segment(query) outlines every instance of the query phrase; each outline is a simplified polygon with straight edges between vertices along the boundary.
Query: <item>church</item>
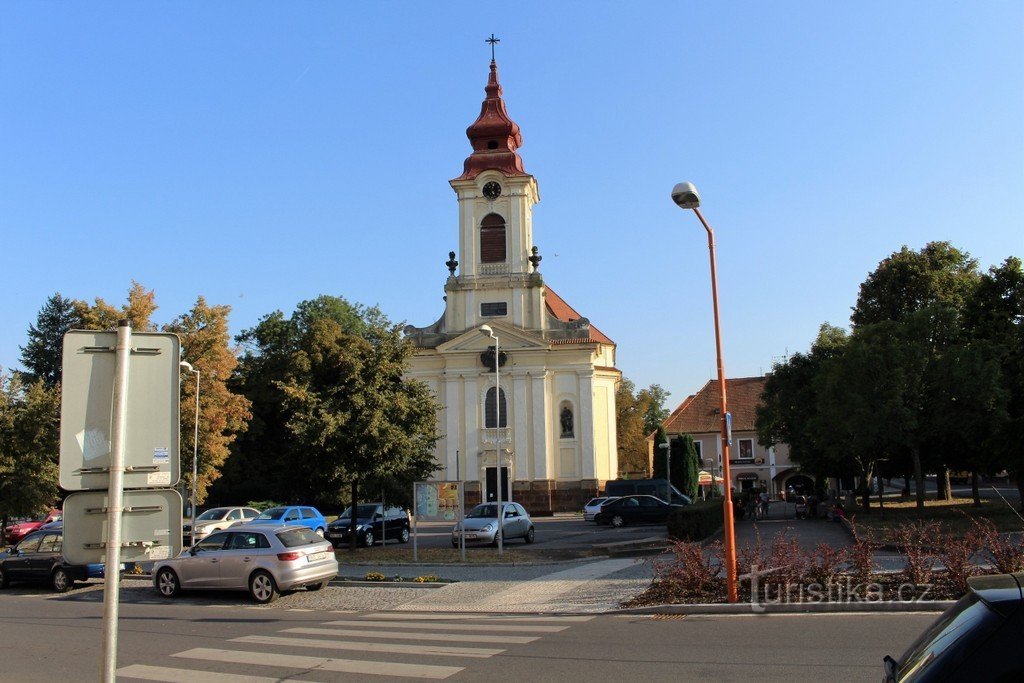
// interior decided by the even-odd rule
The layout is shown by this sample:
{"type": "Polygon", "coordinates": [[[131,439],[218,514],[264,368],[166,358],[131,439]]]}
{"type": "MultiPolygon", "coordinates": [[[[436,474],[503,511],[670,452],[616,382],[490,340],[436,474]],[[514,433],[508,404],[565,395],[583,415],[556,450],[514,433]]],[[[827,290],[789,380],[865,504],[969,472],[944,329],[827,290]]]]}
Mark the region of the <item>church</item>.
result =
{"type": "Polygon", "coordinates": [[[622,374],[615,366],[616,344],[547,285],[540,272],[541,255],[534,239],[533,207],[540,200],[537,180],[526,172],[518,150],[522,143],[520,129],[507,113],[493,57],[480,115],[466,131],[473,150],[465,160],[463,174],[450,181],[458,206],[458,254],[449,252],[444,314],[430,327],[406,327],[405,336],[417,347],[406,376],[426,382],[440,402],[436,481],[466,481],[466,505],[496,499],[500,480],[502,499],[519,502],[534,516],[578,509],[618,474],[615,393],[622,374]]]}

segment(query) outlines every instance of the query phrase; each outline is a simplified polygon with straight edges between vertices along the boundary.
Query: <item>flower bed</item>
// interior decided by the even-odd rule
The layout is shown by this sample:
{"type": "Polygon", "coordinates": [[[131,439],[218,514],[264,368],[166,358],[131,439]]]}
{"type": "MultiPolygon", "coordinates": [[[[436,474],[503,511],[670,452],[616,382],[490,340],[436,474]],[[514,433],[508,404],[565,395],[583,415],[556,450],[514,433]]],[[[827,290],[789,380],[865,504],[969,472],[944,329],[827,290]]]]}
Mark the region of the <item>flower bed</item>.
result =
{"type": "MultiPolygon", "coordinates": [[[[967,590],[967,578],[976,575],[1024,571],[1024,539],[1015,540],[999,533],[993,524],[981,518],[964,534],[936,522],[916,522],[897,529],[895,536],[904,569],[885,573],[876,566],[873,555],[879,544],[869,534],[854,527],[854,544],[842,549],[823,543],[809,551],[804,548],[785,530],[764,545],[759,535],[755,543],[737,548],[740,601],[755,603],[790,603],[912,601],[956,599],[967,590]]],[[[722,543],[718,542],[705,546],[692,542],[670,541],[666,552],[654,562],[654,579],[647,590],[623,604],[623,608],[664,604],[700,604],[723,603],[727,600],[722,543]]]]}

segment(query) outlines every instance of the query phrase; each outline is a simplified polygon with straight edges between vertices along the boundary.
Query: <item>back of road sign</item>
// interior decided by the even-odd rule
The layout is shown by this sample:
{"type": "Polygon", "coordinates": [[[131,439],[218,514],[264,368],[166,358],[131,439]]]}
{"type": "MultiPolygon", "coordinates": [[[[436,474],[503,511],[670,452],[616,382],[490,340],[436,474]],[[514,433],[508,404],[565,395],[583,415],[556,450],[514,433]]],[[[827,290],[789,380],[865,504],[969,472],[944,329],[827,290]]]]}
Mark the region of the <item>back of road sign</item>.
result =
{"type": "MultiPolygon", "coordinates": [[[[71,331],[64,336],[60,442],[60,486],[69,491],[106,490],[109,484],[112,408],[117,332],[71,331]]],[[[180,343],[177,335],[161,333],[133,333],[128,381],[124,489],[174,487],[180,479],[179,446],[179,379],[180,343]]]]}
{"type": "MultiPolygon", "coordinates": [[[[182,497],[175,490],[132,490],[124,492],[120,558],[121,562],[146,562],[178,556],[182,549],[182,497]]],[[[69,563],[80,565],[104,562],[109,531],[108,518],[109,493],[105,491],[91,491],[70,494],[64,501],[63,555],[69,563]]]]}

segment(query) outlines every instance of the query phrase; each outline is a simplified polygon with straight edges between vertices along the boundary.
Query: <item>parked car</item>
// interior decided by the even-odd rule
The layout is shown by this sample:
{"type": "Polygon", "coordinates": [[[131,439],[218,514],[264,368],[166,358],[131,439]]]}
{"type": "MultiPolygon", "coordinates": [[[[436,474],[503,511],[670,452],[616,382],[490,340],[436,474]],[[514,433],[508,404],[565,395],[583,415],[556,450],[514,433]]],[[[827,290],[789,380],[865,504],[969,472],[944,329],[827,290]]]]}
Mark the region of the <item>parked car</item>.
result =
{"type": "Polygon", "coordinates": [[[210,535],[175,558],[159,561],[153,566],[154,588],[165,598],[175,598],[184,590],[247,590],[257,603],[268,603],[276,599],[281,592],[303,587],[309,590],[321,590],[338,574],[338,563],[330,543],[305,526],[289,525],[268,522],[243,524],[210,535]]]}
{"type": "MultiPolygon", "coordinates": [[[[405,509],[398,506],[385,506],[381,503],[365,503],[357,506],[357,540],[360,545],[371,546],[380,540],[385,542],[392,540],[402,543],[408,543],[410,536],[410,519],[405,509]]],[[[348,507],[340,517],[329,524],[326,536],[335,547],[347,544],[349,540],[352,508],[348,507]]]]}
{"type": "Polygon", "coordinates": [[[606,496],[602,497],[593,498],[584,505],[583,512],[585,521],[593,521],[595,516],[603,504],[618,498],[613,496],[611,497],[606,496]]]}
{"type": "Polygon", "coordinates": [[[103,564],[86,565],[71,565],[65,562],[62,553],[62,529],[49,529],[32,532],[22,539],[7,552],[0,552],[0,588],[7,588],[11,582],[31,582],[48,583],[57,592],[64,592],[74,587],[75,581],[85,581],[91,577],[103,577],[103,564]]]}
{"type": "Polygon", "coordinates": [[[253,520],[261,513],[257,510],[247,507],[218,507],[205,511],[196,518],[194,529],[191,524],[183,524],[183,542],[185,546],[190,546],[214,532],[219,531],[237,524],[253,520]]]}
{"type": "MultiPolygon", "coordinates": [[[[456,523],[452,531],[451,540],[453,547],[459,547],[460,530],[464,527],[465,539],[467,543],[483,542],[497,545],[498,534],[497,503],[484,503],[476,506],[467,514],[463,522],[456,523]]],[[[535,536],[534,524],[525,509],[517,503],[503,503],[504,513],[502,524],[503,542],[515,538],[523,538],[527,544],[534,542],[535,536]]]]}
{"type": "Polygon", "coordinates": [[[281,506],[267,509],[261,513],[254,519],[250,520],[247,524],[258,524],[296,526],[306,527],[321,537],[324,537],[327,526],[327,522],[323,515],[315,508],[306,506],[281,506]]]}
{"type": "Polygon", "coordinates": [[[599,524],[609,524],[614,527],[619,527],[630,524],[664,523],[673,509],[684,507],[680,505],[671,505],[654,495],[632,495],[618,498],[602,505],[601,509],[595,516],[595,521],[599,524]]]}
{"type": "Polygon", "coordinates": [[[687,505],[692,504],[692,499],[681,492],[669,483],[667,479],[621,480],[606,481],[604,494],[608,496],[649,495],[655,496],[666,502],[679,505],[687,505]]]}
{"type": "Polygon", "coordinates": [[[58,509],[53,509],[48,514],[35,516],[28,519],[18,521],[11,524],[5,529],[5,537],[7,543],[13,545],[30,533],[37,530],[44,525],[62,519],[62,511],[58,509]]]}
{"type": "Polygon", "coordinates": [[[942,681],[1024,681],[1024,659],[1020,651],[1020,639],[1024,629],[1024,573],[973,577],[969,579],[969,591],[930,626],[925,631],[898,660],[888,656],[884,658],[884,681],[889,682],[913,681],[923,683],[942,681]]]}

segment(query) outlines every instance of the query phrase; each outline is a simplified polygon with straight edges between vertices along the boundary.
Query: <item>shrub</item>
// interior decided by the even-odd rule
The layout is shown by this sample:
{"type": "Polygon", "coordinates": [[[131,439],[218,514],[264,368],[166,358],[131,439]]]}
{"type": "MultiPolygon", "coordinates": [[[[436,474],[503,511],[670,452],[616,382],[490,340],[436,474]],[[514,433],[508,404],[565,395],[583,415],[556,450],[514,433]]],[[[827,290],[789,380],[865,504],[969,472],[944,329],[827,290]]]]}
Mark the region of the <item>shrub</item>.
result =
{"type": "Polygon", "coordinates": [[[952,532],[944,528],[939,543],[938,557],[946,569],[945,578],[948,585],[957,593],[963,594],[968,591],[968,578],[978,573],[980,568],[970,562],[976,554],[984,548],[984,540],[975,528],[964,534],[952,532]]]}
{"type": "Polygon", "coordinates": [[[439,577],[435,575],[422,575],[414,578],[413,581],[419,583],[433,583],[438,581],[439,577]]]}
{"type": "Polygon", "coordinates": [[[764,579],[765,583],[788,586],[792,586],[800,583],[806,573],[810,563],[809,558],[797,540],[784,530],[774,536],[769,547],[764,569],[774,571],[764,579]]]}
{"type": "Polygon", "coordinates": [[[364,577],[364,580],[369,581],[384,581],[388,579],[384,574],[377,572],[367,572],[364,577]]]}
{"type": "Polygon", "coordinates": [[[1024,571],[1024,536],[1020,536],[1016,541],[1009,535],[1000,534],[996,526],[989,520],[985,518],[975,518],[974,523],[974,530],[987,558],[996,569],[998,573],[1011,573],[1024,571]]]}
{"type": "Polygon", "coordinates": [[[667,519],[667,527],[670,538],[682,541],[694,542],[708,538],[723,526],[722,505],[720,501],[695,502],[694,503],[672,511],[667,519]]]}
{"type": "Polygon", "coordinates": [[[917,521],[898,528],[895,533],[897,546],[905,561],[903,575],[906,581],[915,584],[925,584],[931,581],[933,564],[936,558],[930,549],[932,545],[940,537],[940,528],[937,522],[931,521],[917,521]]]}
{"type": "Polygon", "coordinates": [[[269,500],[259,500],[255,501],[250,501],[246,503],[247,507],[253,508],[262,512],[270,508],[280,506],[279,503],[269,500]]]}
{"type": "Polygon", "coordinates": [[[854,542],[849,551],[849,564],[855,577],[860,581],[867,581],[875,571],[874,553],[878,546],[869,532],[862,532],[860,527],[852,523],[851,527],[854,537],[854,542]]]}
{"type": "Polygon", "coordinates": [[[821,541],[811,552],[806,573],[811,582],[827,587],[836,583],[843,567],[850,560],[850,555],[846,548],[837,548],[821,541]]]}

